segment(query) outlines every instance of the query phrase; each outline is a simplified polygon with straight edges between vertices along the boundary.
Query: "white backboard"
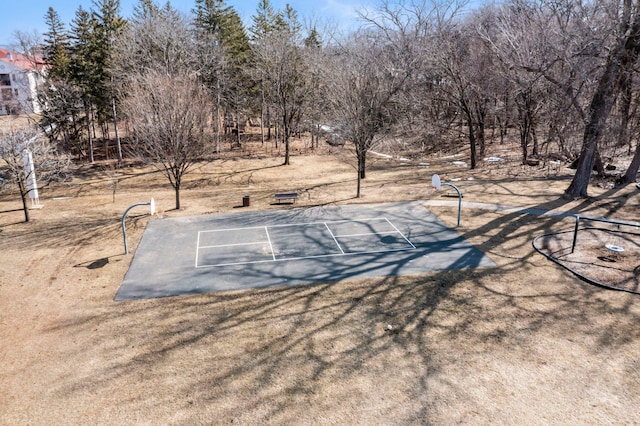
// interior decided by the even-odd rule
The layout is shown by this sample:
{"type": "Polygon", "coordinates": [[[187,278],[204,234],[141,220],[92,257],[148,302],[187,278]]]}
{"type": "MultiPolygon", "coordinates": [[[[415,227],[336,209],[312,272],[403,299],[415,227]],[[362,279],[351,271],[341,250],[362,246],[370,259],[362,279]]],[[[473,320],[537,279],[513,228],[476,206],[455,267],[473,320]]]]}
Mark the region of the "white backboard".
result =
{"type": "Polygon", "coordinates": [[[438,174],[434,174],[432,177],[432,186],[438,190],[441,188],[441,182],[440,178],[438,174]]]}

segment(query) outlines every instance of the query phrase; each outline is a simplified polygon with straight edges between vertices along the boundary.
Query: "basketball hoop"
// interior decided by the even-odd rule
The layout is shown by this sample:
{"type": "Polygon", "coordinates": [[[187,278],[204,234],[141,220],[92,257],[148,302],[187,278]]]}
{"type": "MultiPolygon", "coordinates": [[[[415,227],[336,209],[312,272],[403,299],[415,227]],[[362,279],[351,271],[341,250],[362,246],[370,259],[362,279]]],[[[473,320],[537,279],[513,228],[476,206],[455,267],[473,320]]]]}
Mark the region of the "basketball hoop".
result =
{"type": "Polygon", "coordinates": [[[442,189],[440,188],[444,185],[454,188],[453,189],[457,192],[459,200],[458,204],[458,208],[457,227],[461,226],[460,225],[461,207],[461,202],[462,196],[461,191],[455,185],[448,183],[442,183],[440,178],[438,174],[434,174],[432,177],[432,185],[436,191],[442,189]]]}
{"type": "Polygon", "coordinates": [[[129,253],[127,242],[126,231],[125,221],[127,213],[133,208],[139,206],[150,205],[150,214],[153,216],[155,213],[155,203],[154,198],[150,198],[150,202],[144,202],[136,203],[127,208],[124,213],[121,220],[123,238],[124,242],[125,255],[129,253]]]}
{"type": "Polygon", "coordinates": [[[440,178],[438,174],[434,174],[432,177],[432,185],[435,189],[436,190],[440,190],[441,186],[441,182],[440,178]]]}

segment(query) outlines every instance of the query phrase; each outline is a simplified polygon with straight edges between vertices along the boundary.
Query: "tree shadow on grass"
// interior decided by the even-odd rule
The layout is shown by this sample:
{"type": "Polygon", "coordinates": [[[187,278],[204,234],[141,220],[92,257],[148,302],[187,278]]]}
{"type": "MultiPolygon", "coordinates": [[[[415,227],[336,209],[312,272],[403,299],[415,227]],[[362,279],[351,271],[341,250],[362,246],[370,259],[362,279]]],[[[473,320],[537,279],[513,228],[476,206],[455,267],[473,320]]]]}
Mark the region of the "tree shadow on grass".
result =
{"type": "MultiPolygon", "coordinates": [[[[506,354],[537,353],[540,341],[559,334],[596,342],[592,353],[622,351],[640,339],[640,316],[629,298],[602,293],[600,289],[580,283],[551,264],[542,262],[531,246],[532,237],[556,228],[559,218],[530,216],[524,212],[499,213],[477,229],[461,230],[462,238],[481,242],[478,246],[498,263],[495,268],[446,270],[412,276],[394,276],[309,285],[106,304],[59,322],[47,331],[82,337],[79,344],[58,349],[71,365],[88,357],[92,367],[61,375],[48,392],[63,400],[76,400],[83,394],[126,406],[129,411],[153,414],[162,406],[188,423],[207,418],[216,422],[279,423],[314,422],[320,417],[327,423],[391,419],[396,423],[429,423],[441,420],[443,407],[458,407],[462,400],[466,410],[482,410],[483,401],[477,397],[477,382],[466,380],[483,373],[479,368],[490,368],[506,354]],[[545,277],[539,283],[530,279],[534,277],[545,277]],[[119,397],[121,388],[131,390],[119,397]],[[520,279],[523,285],[511,284],[520,279]]],[[[540,209],[558,208],[562,200],[538,205],[540,209]]],[[[463,414],[453,412],[453,419],[464,420],[463,414]]],[[[521,357],[522,369],[531,368],[521,357]]]]}

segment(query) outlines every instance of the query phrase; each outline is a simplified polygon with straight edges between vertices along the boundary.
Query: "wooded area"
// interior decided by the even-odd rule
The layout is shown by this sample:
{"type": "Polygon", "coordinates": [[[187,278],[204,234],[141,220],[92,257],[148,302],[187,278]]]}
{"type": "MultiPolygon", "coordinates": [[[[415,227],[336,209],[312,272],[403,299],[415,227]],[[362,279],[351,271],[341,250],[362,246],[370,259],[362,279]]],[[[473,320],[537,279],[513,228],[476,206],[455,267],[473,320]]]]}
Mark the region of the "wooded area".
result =
{"type": "Polygon", "coordinates": [[[230,141],[230,147],[241,145],[242,124],[250,120],[260,121],[262,141],[274,138],[285,147],[284,166],[290,163],[289,139],[294,132],[310,132],[313,145],[322,138],[354,145],[360,197],[360,180],[366,177],[366,152],[388,139],[418,145],[425,151],[466,140],[470,168],[477,168],[488,144],[503,142],[506,136],[520,139],[522,163],[557,160],[576,163],[576,175],[564,194],[570,198],[586,197],[593,170],[603,177],[605,159],[622,152],[636,155],[616,184],[635,182],[640,164],[637,63],[640,46],[640,1],[622,0],[569,1],[512,0],[471,9],[465,1],[382,1],[374,11],[362,11],[358,28],[345,32],[326,22],[301,19],[291,6],[276,11],[268,0],[261,0],[247,28],[234,8],[222,0],[196,0],[191,16],[184,16],[168,3],[162,7],[150,0],[140,0],[131,18],[120,17],[119,0],[95,0],[92,12],[79,8],[71,25],[64,24],[52,7],[45,16],[48,30],[41,41],[35,34],[16,33],[22,52],[33,57],[42,51],[50,66],[38,96],[45,107],[40,126],[67,151],[93,162],[96,139],[115,141],[118,161],[123,159],[122,137],[126,137],[131,154],[160,165],[176,190],[176,208],[179,204],[180,175],[190,169],[166,164],[188,164],[221,151],[223,141],[230,141]],[[177,141],[170,133],[179,126],[182,134],[177,141]],[[183,109],[164,110],[173,101],[183,109]],[[192,115],[187,125],[178,114],[192,115]]]}

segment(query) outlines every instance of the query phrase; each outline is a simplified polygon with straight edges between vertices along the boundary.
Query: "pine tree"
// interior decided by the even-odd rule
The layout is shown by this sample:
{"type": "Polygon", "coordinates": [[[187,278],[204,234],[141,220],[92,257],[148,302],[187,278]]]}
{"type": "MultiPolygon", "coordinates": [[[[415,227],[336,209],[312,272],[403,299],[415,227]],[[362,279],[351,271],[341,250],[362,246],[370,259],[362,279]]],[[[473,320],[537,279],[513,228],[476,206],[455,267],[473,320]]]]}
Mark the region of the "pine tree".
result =
{"type": "Polygon", "coordinates": [[[256,15],[252,16],[253,25],[248,29],[251,34],[251,41],[256,42],[263,39],[278,28],[278,14],[276,14],[269,0],[260,0],[257,8],[256,15]]]}
{"type": "Polygon", "coordinates": [[[84,124],[87,132],[89,161],[94,162],[94,146],[93,142],[95,130],[93,124],[93,113],[95,101],[93,87],[99,84],[100,74],[95,72],[98,68],[96,64],[93,60],[93,46],[97,43],[94,39],[95,35],[95,24],[90,13],[80,6],[77,10],[71,28],[71,38],[72,42],[71,49],[72,54],[71,59],[71,77],[75,84],[79,89],[81,94],[84,111],[84,124]]]}
{"type": "Polygon", "coordinates": [[[113,46],[116,36],[122,29],[126,22],[119,14],[120,6],[120,0],[94,0],[94,5],[97,9],[92,12],[92,20],[94,24],[94,30],[92,60],[96,68],[96,79],[92,94],[96,104],[99,122],[104,125],[103,130],[105,138],[108,136],[107,123],[109,119],[113,120],[119,160],[122,161],[122,152],[119,137],[115,97],[110,70],[110,63],[113,46]]]}
{"type": "Polygon", "coordinates": [[[216,37],[219,41],[229,58],[236,66],[242,65],[246,62],[250,49],[248,37],[241,19],[238,14],[232,6],[226,6],[223,0],[196,0],[196,5],[194,10],[196,27],[216,37]]]}
{"type": "Polygon", "coordinates": [[[46,81],[37,92],[40,104],[44,106],[41,116],[40,125],[44,128],[53,130],[49,133],[52,140],[61,135],[63,144],[68,149],[77,145],[80,141],[77,125],[78,107],[80,103],[77,94],[77,89],[70,80],[70,49],[69,36],[56,11],[50,7],[45,15],[45,19],[48,29],[45,35],[43,50],[45,58],[50,66],[46,75],[46,81]]]}
{"type": "Polygon", "coordinates": [[[133,15],[133,19],[138,22],[155,15],[159,13],[159,9],[152,0],[139,0],[139,2],[134,8],[133,15]]]}
{"type": "Polygon", "coordinates": [[[310,31],[307,37],[305,38],[304,43],[305,47],[310,48],[316,48],[318,49],[322,47],[322,40],[320,35],[315,26],[310,31]]]}
{"type": "Polygon", "coordinates": [[[49,69],[48,73],[51,78],[68,78],[70,58],[69,57],[69,37],[65,27],[61,21],[58,13],[50,6],[44,19],[48,30],[44,35],[44,59],[49,63],[49,69]]]}
{"type": "MultiPolygon", "coordinates": [[[[250,51],[249,39],[240,17],[232,6],[226,6],[224,0],[196,0],[196,5],[194,9],[196,27],[218,43],[224,55],[224,65],[208,72],[204,77],[205,81],[217,96],[216,109],[217,120],[218,124],[221,118],[231,113],[236,117],[236,121],[239,126],[241,112],[246,105],[248,89],[245,84],[247,80],[245,77],[250,51]]],[[[240,129],[236,129],[238,138],[236,143],[240,143],[240,129]]],[[[220,126],[218,125],[218,136],[220,132],[220,126]]]]}
{"type": "Polygon", "coordinates": [[[302,26],[299,21],[297,11],[290,6],[290,4],[286,4],[284,12],[278,14],[278,29],[284,30],[288,32],[294,39],[300,36],[302,26]]]}

